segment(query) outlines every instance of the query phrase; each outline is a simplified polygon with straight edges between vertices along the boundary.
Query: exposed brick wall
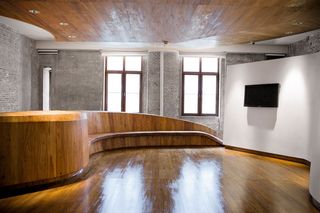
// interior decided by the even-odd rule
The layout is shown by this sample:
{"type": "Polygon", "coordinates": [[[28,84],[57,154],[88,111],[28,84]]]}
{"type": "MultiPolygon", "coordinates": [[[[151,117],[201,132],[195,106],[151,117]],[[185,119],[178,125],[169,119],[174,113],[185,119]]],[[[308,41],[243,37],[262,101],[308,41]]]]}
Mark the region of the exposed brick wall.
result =
{"type": "Polygon", "coordinates": [[[181,106],[180,101],[181,82],[180,63],[180,58],[178,52],[164,52],[164,67],[163,100],[163,112],[164,116],[175,117],[179,117],[181,109],[180,111],[181,106]]]}
{"type": "Polygon", "coordinates": [[[142,88],[142,101],[141,99],[142,105],[142,112],[147,113],[148,108],[147,103],[148,105],[148,99],[147,101],[148,95],[148,88],[147,90],[148,84],[148,72],[147,74],[148,68],[148,57],[149,56],[146,55],[142,56],[142,88]]]}
{"type": "Polygon", "coordinates": [[[144,74],[143,79],[145,76],[146,81],[143,81],[145,94],[147,94],[145,98],[143,99],[145,104],[147,105],[145,113],[155,114],[159,115],[160,113],[160,52],[149,52],[147,58],[147,68],[145,73],[144,74]]]}
{"type": "Polygon", "coordinates": [[[0,24],[0,111],[12,111],[29,110],[33,108],[37,108],[37,101],[36,95],[37,86],[32,84],[35,82],[33,78],[34,77],[33,73],[37,71],[37,56],[35,46],[35,42],[28,38],[19,34],[14,30],[6,25],[0,24]],[[31,87],[35,87],[34,91],[31,87]],[[33,90],[35,94],[31,94],[33,90]]]}
{"type": "MultiPolygon", "coordinates": [[[[103,110],[103,91],[104,77],[103,62],[104,58],[99,51],[75,50],[60,50],[58,55],[39,55],[39,66],[40,72],[39,76],[40,92],[42,95],[42,69],[45,67],[51,67],[52,69],[51,75],[50,96],[50,108],[53,110],[103,110]]],[[[147,112],[148,83],[152,89],[152,84],[148,78],[148,74],[147,72],[148,66],[147,62],[149,57],[143,55],[142,86],[142,111],[147,112]]]]}
{"type": "Polygon", "coordinates": [[[205,125],[208,126],[216,131],[217,131],[218,135],[222,138],[223,132],[224,111],[224,91],[226,72],[226,68],[225,64],[226,60],[223,58],[221,58],[220,65],[220,91],[219,90],[220,95],[219,106],[220,104],[219,111],[219,116],[180,116],[180,118],[205,125]]]}
{"type": "MultiPolygon", "coordinates": [[[[176,52],[164,52],[164,86],[163,90],[164,94],[164,116],[176,117],[188,120],[206,125],[218,131],[218,132],[222,132],[222,126],[223,106],[224,104],[223,99],[224,89],[221,90],[220,97],[221,95],[220,110],[220,116],[181,116],[181,88],[182,84],[181,79],[181,59],[180,55],[176,52]]],[[[144,74],[148,80],[144,81],[147,98],[143,98],[144,101],[148,101],[148,109],[147,113],[160,114],[160,52],[149,52],[147,59],[147,69],[144,74]]],[[[224,83],[225,69],[225,59],[222,59],[221,82],[221,88],[223,88],[224,83]]]]}
{"type": "Polygon", "coordinates": [[[309,54],[315,53],[320,51],[320,33],[317,33],[304,39],[300,41],[293,43],[289,45],[289,56],[295,56],[309,54]]]}
{"type": "MultiPolygon", "coordinates": [[[[37,55],[34,42],[27,38],[18,34],[8,27],[1,25],[0,44],[1,49],[0,56],[0,111],[13,111],[33,108],[34,109],[41,107],[42,81],[42,68],[46,66],[52,67],[51,92],[51,109],[57,109],[102,110],[103,88],[103,59],[99,51],[75,51],[67,50],[59,51],[59,55],[37,55]]],[[[181,61],[178,53],[168,52],[164,52],[164,115],[175,117],[180,117],[181,107],[181,61]]],[[[143,111],[149,113],[160,114],[160,52],[151,52],[144,58],[143,83],[143,111]]],[[[226,74],[225,65],[221,69],[220,113],[219,117],[212,116],[208,117],[181,117],[185,119],[205,124],[214,129],[222,132],[223,125],[224,85],[226,74]]],[[[223,59],[223,63],[228,65],[265,60],[264,54],[233,54],[227,54],[226,60],[223,59]]]]}
{"type": "Polygon", "coordinates": [[[103,58],[101,55],[100,51],[81,51],[61,50],[58,55],[41,55],[39,59],[39,65],[41,69],[49,65],[52,69],[50,90],[50,108],[53,110],[103,110],[103,83],[104,79],[103,64],[103,58]]]}

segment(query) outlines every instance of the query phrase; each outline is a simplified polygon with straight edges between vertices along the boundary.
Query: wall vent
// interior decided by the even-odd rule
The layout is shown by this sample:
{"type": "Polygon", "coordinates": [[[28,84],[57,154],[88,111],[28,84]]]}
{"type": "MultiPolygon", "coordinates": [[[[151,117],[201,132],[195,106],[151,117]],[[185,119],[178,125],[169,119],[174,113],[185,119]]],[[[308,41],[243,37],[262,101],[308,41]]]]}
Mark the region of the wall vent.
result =
{"type": "Polygon", "coordinates": [[[266,58],[266,60],[270,60],[283,58],[287,56],[286,54],[276,53],[267,53],[269,54],[265,54],[266,58]]]}
{"type": "Polygon", "coordinates": [[[39,55],[58,55],[58,50],[50,49],[39,49],[37,50],[39,55]]]}

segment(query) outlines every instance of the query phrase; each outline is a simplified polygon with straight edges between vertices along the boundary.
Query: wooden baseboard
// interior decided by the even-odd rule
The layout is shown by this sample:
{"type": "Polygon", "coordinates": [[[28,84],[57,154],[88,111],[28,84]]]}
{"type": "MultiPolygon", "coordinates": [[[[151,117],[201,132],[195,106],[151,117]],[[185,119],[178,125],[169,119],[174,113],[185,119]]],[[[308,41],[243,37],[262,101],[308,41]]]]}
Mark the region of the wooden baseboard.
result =
{"type": "Polygon", "coordinates": [[[313,198],[313,196],[309,193],[311,203],[319,210],[320,210],[320,204],[317,200],[313,198]]]}
{"type": "Polygon", "coordinates": [[[238,151],[245,152],[258,155],[275,158],[290,161],[300,163],[305,165],[310,166],[310,161],[300,158],[293,157],[282,155],[265,152],[254,150],[243,148],[226,145],[225,146],[224,144],[225,148],[238,151]]]}

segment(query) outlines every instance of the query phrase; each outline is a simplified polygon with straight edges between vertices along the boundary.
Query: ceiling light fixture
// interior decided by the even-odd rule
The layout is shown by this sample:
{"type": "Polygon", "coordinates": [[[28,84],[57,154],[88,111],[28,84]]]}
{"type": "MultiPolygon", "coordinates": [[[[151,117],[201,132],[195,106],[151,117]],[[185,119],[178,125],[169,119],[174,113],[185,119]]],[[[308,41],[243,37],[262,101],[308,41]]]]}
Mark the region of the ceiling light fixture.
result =
{"type": "Polygon", "coordinates": [[[41,12],[35,9],[31,9],[27,11],[30,13],[35,14],[39,14],[41,12]]]}
{"type": "Polygon", "coordinates": [[[166,47],[169,42],[166,40],[162,40],[162,45],[160,46],[165,47],[166,47]]]}
{"type": "Polygon", "coordinates": [[[67,26],[70,25],[66,22],[60,22],[59,25],[62,26],[67,26]]]}
{"type": "Polygon", "coordinates": [[[296,26],[301,25],[303,25],[303,22],[295,21],[297,22],[293,22],[292,25],[296,26]]]}
{"type": "Polygon", "coordinates": [[[305,0],[291,0],[287,5],[288,8],[298,8],[303,6],[306,2],[305,0]]]}

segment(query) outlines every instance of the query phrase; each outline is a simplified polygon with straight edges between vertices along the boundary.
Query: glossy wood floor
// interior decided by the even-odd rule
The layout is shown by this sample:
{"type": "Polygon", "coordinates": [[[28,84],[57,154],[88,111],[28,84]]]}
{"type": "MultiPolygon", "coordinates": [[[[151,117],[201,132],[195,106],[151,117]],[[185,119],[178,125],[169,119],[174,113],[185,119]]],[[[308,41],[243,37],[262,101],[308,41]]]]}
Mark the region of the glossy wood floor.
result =
{"type": "Polygon", "coordinates": [[[197,148],[195,149],[141,149],[106,152],[94,155],[91,159],[91,169],[84,180],[72,184],[37,192],[6,198],[0,200],[0,212],[110,212],[114,213],[149,212],[175,212],[179,213],[224,212],[318,212],[309,202],[308,193],[308,185],[309,167],[300,164],[221,148],[197,148]]]}

